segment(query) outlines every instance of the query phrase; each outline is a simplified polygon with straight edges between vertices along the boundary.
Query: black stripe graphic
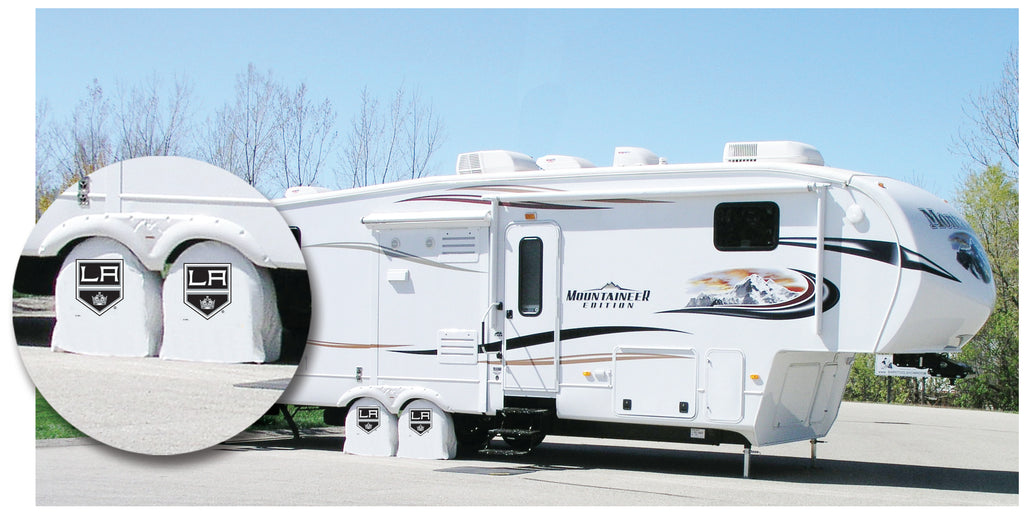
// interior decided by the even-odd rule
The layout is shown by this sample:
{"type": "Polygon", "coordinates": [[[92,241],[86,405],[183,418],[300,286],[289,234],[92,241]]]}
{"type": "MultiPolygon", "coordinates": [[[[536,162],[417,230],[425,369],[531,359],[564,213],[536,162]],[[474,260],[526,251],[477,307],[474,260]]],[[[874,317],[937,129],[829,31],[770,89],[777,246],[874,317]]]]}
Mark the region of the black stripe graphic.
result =
{"type": "MultiPolygon", "coordinates": [[[[611,334],[634,332],[669,332],[687,334],[692,334],[686,331],[658,328],[627,326],[603,326],[599,327],[573,328],[561,330],[560,337],[561,341],[611,334]]],[[[506,340],[506,350],[510,350],[548,343],[554,343],[554,331],[547,331],[506,340]]],[[[479,352],[501,352],[501,340],[481,345],[479,352]]],[[[437,355],[437,349],[411,351],[391,350],[397,353],[423,355],[437,355]]]]}
{"type": "MultiPolygon", "coordinates": [[[[501,201],[499,205],[505,207],[533,209],[560,210],[601,210],[610,209],[610,207],[594,207],[575,205],[531,201],[513,202],[501,201]]],[[[480,195],[458,194],[440,194],[436,195],[429,195],[400,200],[397,203],[420,201],[432,201],[466,203],[486,205],[490,205],[491,201],[489,199],[485,199],[480,195]]]]}
{"type": "MultiPolygon", "coordinates": [[[[873,240],[830,238],[825,238],[824,250],[858,256],[913,270],[918,270],[957,282],[962,281],[933,261],[918,253],[901,246],[897,247],[895,243],[873,240]]],[[[816,247],[815,238],[805,237],[794,237],[792,238],[780,238],[779,245],[812,248],[816,247]]]]}

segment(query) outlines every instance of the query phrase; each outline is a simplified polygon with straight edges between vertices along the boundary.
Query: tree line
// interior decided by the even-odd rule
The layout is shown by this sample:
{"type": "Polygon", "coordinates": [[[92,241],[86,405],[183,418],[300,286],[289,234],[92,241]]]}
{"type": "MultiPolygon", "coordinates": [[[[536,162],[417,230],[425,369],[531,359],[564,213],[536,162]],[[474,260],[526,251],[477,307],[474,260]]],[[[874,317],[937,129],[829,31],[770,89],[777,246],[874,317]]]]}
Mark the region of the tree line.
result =
{"type": "Polygon", "coordinates": [[[182,156],[202,160],[234,173],[268,197],[278,197],[287,187],[315,185],[343,188],[425,176],[431,173],[436,152],[446,138],[443,120],[417,90],[400,86],[383,101],[364,87],[359,97],[360,109],[345,128],[339,128],[338,114],[329,98],[313,98],[305,82],[289,88],[269,71],[263,73],[252,64],[236,76],[233,97],[204,117],[200,113],[191,81],[179,78],[168,84],[156,74],[134,85],[116,85],[113,96],[96,80],[92,80],[70,114],[62,117],[52,113],[45,98],[36,102],[36,184],[37,218],[54,198],[85,175],[116,162],[142,156],[182,156]]]}
{"type": "Polygon", "coordinates": [[[968,99],[963,106],[965,126],[954,138],[951,150],[966,158],[969,164],[956,190],[954,202],[978,236],[989,258],[996,291],[995,307],[988,321],[955,358],[975,368],[977,375],[952,385],[941,379],[918,380],[911,378],[892,379],[875,376],[873,355],[860,355],[855,360],[845,395],[846,399],[866,401],[887,401],[914,403],[939,402],[955,406],[1013,411],[1019,411],[1019,205],[1018,53],[1016,49],[1009,53],[999,82],[987,90],[968,99]]]}
{"type": "MultiPolygon", "coordinates": [[[[358,187],[431,174],[433,157],[446,138],[443,120],[418,92],[399,87],[383,102],[364,87],[358,99],[359,107],[342,136],[336,111],[329,99],[313,99],[304,82],[291,89],[252,65],[236,76],[235,97],[200,121],[192,84],[180,79],[166,87],[156,75],[137,85],[119,86],[112,99],[95,79],[69,116],[57,120],[44,99],[37,103],[36,132],[37,218],[56,196],[82,177],[111,163],[140,156],[178,155],[206,161],[234,173],[270,197],[291,186],[325,184],[335,187],[358,187]]],[[[896,379],[874,376],[874,355],[857,355],[844,398],[864,401],[935,402],[966,407],[1019,411],[1019,204],[1018,55],[1016,49],[1009,54],[999,83],[964,102],[964,129],[953,138],[952,151],[963,156],[969,164],[953,200],[977,234],[990,258],[997,295],[994,312],[985,325],[957,356],[958,360],[976,367],[978,375],[951,385],[943,380],[896,379]]]]}

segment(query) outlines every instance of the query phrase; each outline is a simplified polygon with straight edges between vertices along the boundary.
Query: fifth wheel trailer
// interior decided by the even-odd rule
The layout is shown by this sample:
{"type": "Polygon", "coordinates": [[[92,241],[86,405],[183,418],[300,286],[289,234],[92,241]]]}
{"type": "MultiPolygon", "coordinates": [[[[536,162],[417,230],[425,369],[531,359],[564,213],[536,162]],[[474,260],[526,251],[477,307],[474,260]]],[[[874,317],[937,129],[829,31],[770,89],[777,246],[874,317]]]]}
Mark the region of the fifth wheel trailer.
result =
{"type": "MultiPolygon", "coordinates": [[[[835,420],[855,353],[892,353],[904,364],[922,365],[954,380],[970,372],[946,356],[959,351],[984,323],[995,301],[990,266],[974,232],[948,203],[916,187],[889,178],[828,167],[815,147],[795,142],[727,143],[721,163],[673,164],[642,148],[617,148],[610,168],[569,156],[530,157],[505,150],[460,154],[456,174],[339,191],[302,190],[273,202],[300,237],[315,306],[304,358],[281,402],[334,408],[327,415],[346,416],[348,442],[377,431],[389,435],[363,451],[373,454],[395,454],[397,416],[410,415],[417,434],[439,427],[453,429],[460,445],[478,449],[498,434],[515,449],[529,449],[549,434],[629,438],[754,446],[822,438],[835,420]]],[[[435,456],[450,457],[454,451],[445,444],[435,456]]]]}

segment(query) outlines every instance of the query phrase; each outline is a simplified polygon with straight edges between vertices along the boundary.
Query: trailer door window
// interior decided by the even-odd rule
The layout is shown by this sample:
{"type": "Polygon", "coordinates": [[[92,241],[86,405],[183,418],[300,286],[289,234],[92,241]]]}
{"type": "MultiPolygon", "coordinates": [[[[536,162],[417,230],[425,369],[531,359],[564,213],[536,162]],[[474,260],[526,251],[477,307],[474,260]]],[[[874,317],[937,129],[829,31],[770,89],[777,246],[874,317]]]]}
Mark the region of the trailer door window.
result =
{"type": "Polygon", "coordinates": [[[518,297],[518,312],[524,316],[538,316],[542,311],[543,251],[543,241],[537,237],[524,237],[519,244],[519,274],[518,297]]]}
{"type": "Polygon", "coordinates": [[[714,216],[714,243],[717,250],[724,251],[764,251],[773,250],[778,246],[779,225],[779,206],[773,202],[738,202],[736,203],[722,203],[716,206],[714,216]]]}

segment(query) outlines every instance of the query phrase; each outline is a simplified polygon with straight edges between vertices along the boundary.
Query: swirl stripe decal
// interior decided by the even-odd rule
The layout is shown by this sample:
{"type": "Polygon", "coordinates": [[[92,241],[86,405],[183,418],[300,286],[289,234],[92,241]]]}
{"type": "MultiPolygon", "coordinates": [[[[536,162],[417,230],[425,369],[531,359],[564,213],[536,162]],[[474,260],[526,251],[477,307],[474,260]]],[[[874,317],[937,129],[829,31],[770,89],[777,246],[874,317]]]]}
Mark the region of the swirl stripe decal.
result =
{"type": "MultiPolygon", "coordinates": [[[[857,239],[825,238],[825,250],[858,256],[913,270],[918,270],[957,282],[962,281],[933,261],[916,252],[889,242],[870,240],[857,239]]],[[[779,238],[779,245],[809,248],[815,248],[815,238],[803,237],[779,238]]]]}
{"type": "Polygon", "coordinates": [[[453,265],[431,260],[372,243],[346,242],[340,242],[336,243],[322,243],[304,246],[304,248],[331,248],[357,250],[374,252],[380,254],[393,258],[406,260],[411,262],[444,269],[476,273],[487,273],[482,271],[459,267],[453,265]]]}
{"type": "MultiPolygon", "coordinates": [[[[670,329],[627,326],[604,326],[600,327],[577,328],[561,330],[560,337],[561,341],[611,334],[635,332],[669,332],[687,334],[691,334],[690,332],[670,329]]],[[[554,331],[548,331],[514,338],[506,341],[506,351],[554,342],[554,331]]],[[[500,352],[502,341],[496,341],[482,345],[480,352],[500,352]]],[[[437,349],[424,349],[426,350],[402,351],[391,351],[397,353],[421,355],[432,355],[437,354],[437,349]]]]}

